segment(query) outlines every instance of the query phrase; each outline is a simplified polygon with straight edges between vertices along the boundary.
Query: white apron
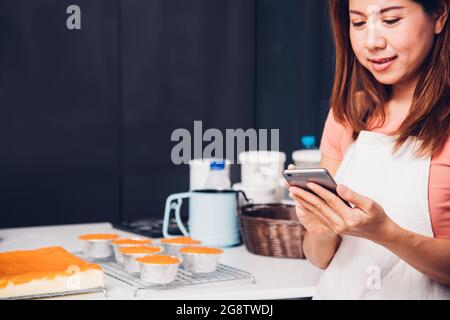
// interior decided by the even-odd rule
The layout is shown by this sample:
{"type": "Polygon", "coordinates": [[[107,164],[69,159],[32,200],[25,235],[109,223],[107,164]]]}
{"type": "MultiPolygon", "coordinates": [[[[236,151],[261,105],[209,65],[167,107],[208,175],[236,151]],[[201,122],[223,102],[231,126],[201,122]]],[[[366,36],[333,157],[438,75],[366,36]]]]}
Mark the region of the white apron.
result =
{"type": "MultiPolygon", "coordinates": [[[[419,159],[414,156],[414,151],[418,144],[416,139],[411,137],[396,154],[392,155],[395,139],[387,135],[374,132],[362,131],[357,140],[350,146],[336,175],[336,181],[363,195],[368,197],[379,203],[390,218],[403,228],[428,237],[434,237],[431,224],[428,202],[428,187],[431,157],[419,159]]],[[[433,281],[419,272],[385,248],[366,239],[348,236],[344,236],[341,244],[333,260],[319,281],[315,299],[450,299],[450,288],[433,281]]]]}

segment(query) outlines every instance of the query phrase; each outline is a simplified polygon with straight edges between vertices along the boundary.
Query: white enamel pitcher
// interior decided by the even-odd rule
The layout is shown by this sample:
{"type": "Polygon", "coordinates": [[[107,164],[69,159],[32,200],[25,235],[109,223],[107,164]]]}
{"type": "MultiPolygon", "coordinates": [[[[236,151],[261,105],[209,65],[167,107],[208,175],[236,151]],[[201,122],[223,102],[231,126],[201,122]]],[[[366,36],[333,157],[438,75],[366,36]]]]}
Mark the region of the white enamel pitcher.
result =
{"type": "Polygon", "coordinates": [[[249,201],[243,191],[227,190],[196,190],[186,193],[174,194],[168,197],[166,202],[163,226],[163,234],[166,238],[174,236],[168,233],[168,229],[171,211],[175,210],[175,217],[177,224],[183,235],[192,237],[193,239],[202,241],[202,245],[220,247],[231,247],[241,244],[240,232],[238,215],[239,203],[239,195],[242,194],[245,200],[249,201]],[[188,219],[189,233],[184,226],[180,216],[180,210],[182,205],[183,199],[189,199],[189,221],[188,219]]]}

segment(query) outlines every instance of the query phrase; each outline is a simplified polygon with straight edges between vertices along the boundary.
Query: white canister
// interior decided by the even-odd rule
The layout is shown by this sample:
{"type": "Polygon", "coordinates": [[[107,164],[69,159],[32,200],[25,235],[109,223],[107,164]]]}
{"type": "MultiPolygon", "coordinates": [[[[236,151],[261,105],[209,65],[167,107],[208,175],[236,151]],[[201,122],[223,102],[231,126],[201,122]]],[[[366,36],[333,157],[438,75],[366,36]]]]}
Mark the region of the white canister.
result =
{"type": "MultiPolygon", "coordinates": [[[[189,162],[190,170],[190,191],[205,189],[205,183],[209,174],[210,170],[210,166],[213,161],[219,161],[216,159],[194,159],[189,162]]],[[[228,159],[225,162],[225,169],[226,173],[230,178],[230,167],[231,163],[228,159]]]]}
{"type": "Polygon", "coordinates": [[[282,152],[270,151],[251,151],[242,153],[239,155],[239,159],[241,166],[241,183],[247,187],[259,187],[263,185],[278,188],[278,183],[284,169],[286,158],[286,154],[282,152]]]}

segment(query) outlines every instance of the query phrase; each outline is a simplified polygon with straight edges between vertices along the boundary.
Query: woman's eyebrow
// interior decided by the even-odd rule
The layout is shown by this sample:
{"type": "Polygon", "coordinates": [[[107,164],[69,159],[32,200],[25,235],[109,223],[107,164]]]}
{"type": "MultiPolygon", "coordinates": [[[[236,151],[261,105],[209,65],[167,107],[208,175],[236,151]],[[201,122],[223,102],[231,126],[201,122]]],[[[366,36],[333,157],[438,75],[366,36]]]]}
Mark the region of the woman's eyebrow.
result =
{"type": "MultiPolygon", "coordinates": [[[[386,13],[386,12],[394,10],[404,9],[404,7],[400,6],[394,6],[390,7],[384,8],[380,10],[380,14],[386,13]]],[[[355,10],[351,10],[348,12],[358,15],[366,17],[365,16],[367,15],[359,11],[355,10]]]]}

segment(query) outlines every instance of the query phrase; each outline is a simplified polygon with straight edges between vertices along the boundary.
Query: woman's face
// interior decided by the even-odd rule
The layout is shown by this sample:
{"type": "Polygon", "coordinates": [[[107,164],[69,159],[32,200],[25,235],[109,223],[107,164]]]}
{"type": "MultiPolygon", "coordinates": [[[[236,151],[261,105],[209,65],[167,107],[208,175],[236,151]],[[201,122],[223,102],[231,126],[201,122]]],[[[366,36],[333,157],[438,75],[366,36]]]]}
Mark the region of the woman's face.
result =
{"type": "Polygon", "coordinates": [[[436,27],[434,19],[425,12],[421,5],[411,0],[349,0],[350,20],[350,36],[352,47],[359,62],[372,73],[379,82],[386,85],[391,85],[413,81],[416,77],[421,66],[432,48],[436,27]]]}

